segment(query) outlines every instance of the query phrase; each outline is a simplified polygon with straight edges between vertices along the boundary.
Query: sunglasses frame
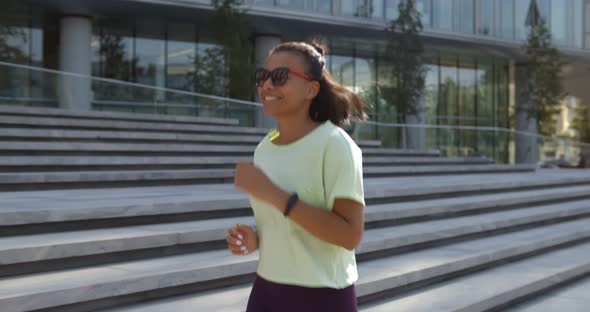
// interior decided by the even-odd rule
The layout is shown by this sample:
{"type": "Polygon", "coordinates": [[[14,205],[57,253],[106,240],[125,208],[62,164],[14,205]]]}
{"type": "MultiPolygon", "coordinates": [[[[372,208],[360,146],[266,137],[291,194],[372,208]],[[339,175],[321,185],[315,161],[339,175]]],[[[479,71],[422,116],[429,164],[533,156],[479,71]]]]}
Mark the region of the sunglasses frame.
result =
{"type": "Polygon", "coordinates": [[[288,73],[291,73],[305,80],[310,81],[315,80],[308,75],[295,70],[291,69],[287,67],[278,67],[270,71],[262,67],[255,70],[255,83],[257,87],[261,87],[264,83],[266,81],[270,78],[273,86],[282,86],[287,82],[288,78],[288,73]],[[272,74],[279,71],[287,71],[287,75],[283,76],[287,78],[281,78],[282,82],[277,79],[275,80],[272,74]],[[256,78],[259,72],[265,73],[264,79],[259,81],[256,78]]]}

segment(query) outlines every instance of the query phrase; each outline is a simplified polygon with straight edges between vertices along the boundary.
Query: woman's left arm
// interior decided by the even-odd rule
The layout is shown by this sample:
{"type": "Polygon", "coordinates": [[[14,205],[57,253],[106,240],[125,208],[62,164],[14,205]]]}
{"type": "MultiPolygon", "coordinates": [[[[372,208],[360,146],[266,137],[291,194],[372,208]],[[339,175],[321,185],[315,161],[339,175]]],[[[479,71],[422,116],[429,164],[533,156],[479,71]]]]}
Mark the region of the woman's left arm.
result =
{"type": "MultiPolygon", "coordinates": [[[[361,240],[364,229],[364,215],[363,211],[364,205],[354,200],[343,198],[335,198],[333,205],[333,210],[329,211],[311,206],[300,200],[295,204],[288,217],[309,232],[320,239],[350,250],[356,249],[361,240]]],[[[234,183],[238,189],[272,205],[282,213],[286,207],[290,194],[281,189],[276,185],[258,168],[250,163],[238,163],[234,183]]]]}

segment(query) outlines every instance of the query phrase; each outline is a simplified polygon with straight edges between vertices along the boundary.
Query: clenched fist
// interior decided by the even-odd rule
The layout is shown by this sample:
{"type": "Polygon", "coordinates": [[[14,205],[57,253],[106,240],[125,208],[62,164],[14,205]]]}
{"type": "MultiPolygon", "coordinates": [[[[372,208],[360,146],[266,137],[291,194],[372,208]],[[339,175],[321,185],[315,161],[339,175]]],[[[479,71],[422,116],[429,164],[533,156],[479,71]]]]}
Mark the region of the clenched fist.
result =
{"type": "Polygon", "coordinates": [[[249,226],[241,224],[237,224],[236,226],[229,229],[228,234],[226,238],[226,242],[228,243],[228,249],[235,255],[247,255],[253,252],[258,249],[258,242],[259,244],[257,233],[249,226]]]}

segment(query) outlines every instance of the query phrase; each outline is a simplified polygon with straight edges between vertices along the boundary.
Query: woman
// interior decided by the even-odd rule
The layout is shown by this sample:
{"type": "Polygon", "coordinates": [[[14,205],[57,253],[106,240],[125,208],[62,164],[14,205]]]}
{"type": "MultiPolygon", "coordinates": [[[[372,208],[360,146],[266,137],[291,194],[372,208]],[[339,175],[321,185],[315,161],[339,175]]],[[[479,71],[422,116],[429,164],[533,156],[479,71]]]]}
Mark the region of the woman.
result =
{"type": "Polygon", "coordinates": [[[355,115],[364,119],[362,104],[358,97],[334,81],[325,67],[324,49],[317,44],[312,45],[301,42],[290,42],[278,45],[270,51],[265,67],[256,70],[256,83],[265,114],[276,118],[278,127],[267,135],[256,148],[253,164],[239,162],[235,176],[235,187],[249,196],[255,217],[257,232],[245,225],[237,225],[228,231],[228,247],[234,255],[247,255],[259,249],[259,265],[247,308],[248,312],[330,311],[347,312],[358,311],[354,284],[358,278],[354,249],[360,242],[364,228],[364,201],[361,151],[347,133],[339,127],[355,115]]]}

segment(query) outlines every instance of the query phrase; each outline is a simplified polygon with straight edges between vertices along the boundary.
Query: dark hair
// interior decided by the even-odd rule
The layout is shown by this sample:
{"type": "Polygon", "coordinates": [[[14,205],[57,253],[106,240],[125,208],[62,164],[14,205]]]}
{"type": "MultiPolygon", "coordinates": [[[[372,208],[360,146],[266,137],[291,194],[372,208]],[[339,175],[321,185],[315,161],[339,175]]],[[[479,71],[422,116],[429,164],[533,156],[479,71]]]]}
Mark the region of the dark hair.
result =
{"type": "Polygon", "coordinates": [[[301,54],[307,65],[307,73],[315,80],[319,81],[320,87],[317,96],[313,99],[309,109],[309,114],[312,120],[318,122],[322,122],[328,120],[339,126],[350,123],[350,119],[364,120],[366,117],[362,103],[358,96],[335,81],[325,67],[325,57],[326,49],[324,44],[316,40],[310,44],[303,42],[290,42],[282,43],[276,46],[270,51],[269,55],[279,52],[291,52],[301,54]]]}

